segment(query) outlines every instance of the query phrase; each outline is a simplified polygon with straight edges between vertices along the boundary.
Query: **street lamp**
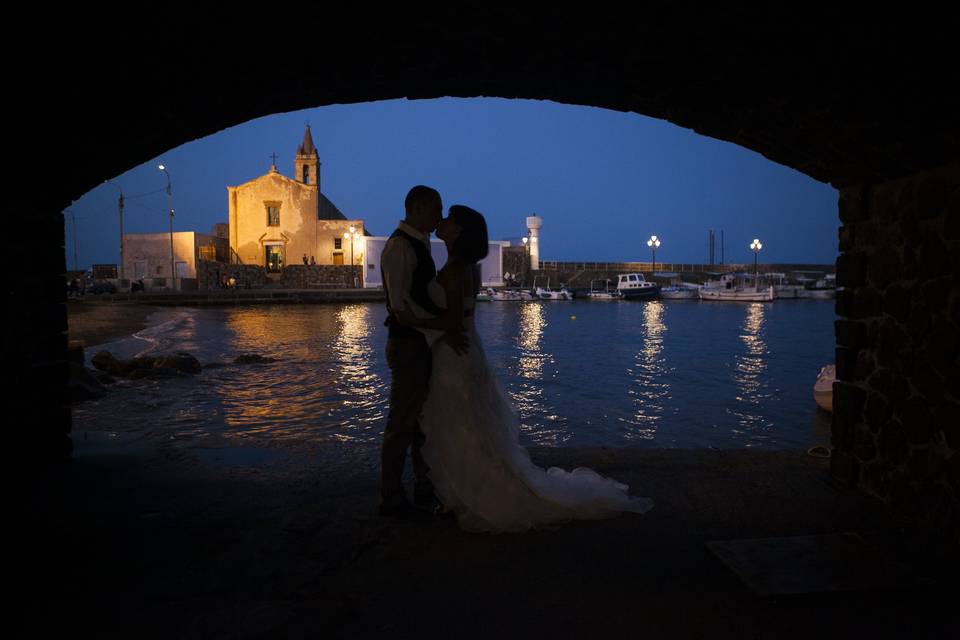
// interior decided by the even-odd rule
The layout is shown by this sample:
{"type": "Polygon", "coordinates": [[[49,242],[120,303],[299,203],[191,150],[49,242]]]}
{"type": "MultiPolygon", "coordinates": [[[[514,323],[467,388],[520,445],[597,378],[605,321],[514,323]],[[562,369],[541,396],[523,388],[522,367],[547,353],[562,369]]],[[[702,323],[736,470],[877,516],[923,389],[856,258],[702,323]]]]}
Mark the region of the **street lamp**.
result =
{"type": "Polygon", "coordinates": [[[652,277],[655,277],[655,257],[656,249],[660,246],[661,242],[656,235],[652,235],[647,242],[647,246],[651,248],[653,258],[652,263],[652,277]]]}
{"type": "Polygon", "coordinates": [[[169,223],[170,227],[169,235],[170,239],[170,257],[171,277],[172,289],[176,291],[176,276],[174,258],[173,224],[174,214],[174,210],[172,206],[172,188],[170,175],[163,164],[158,165],[159,170],[165,173],[167,180],[166,190],[168,197],[169,223]]]}
{"type": "Polygon", "coordinates": [[[754,239],[750,246],[751,250],[755,253],[755,290],[759,290],[758,271],[758,256],[759,252],[762,248],[762,245],[759,239],[754,239]]]}
{"type": "Polygon", "coordinates": [[[344,233],[344,238],[350,242],[351,254],[351,266],[353,274],[353,279],[354,287],[357,288],[357,279],[354,267],[355,267],[354,250],[355,239],[361,235],[354,226],[350,226],[349,231],[344,233]]]}

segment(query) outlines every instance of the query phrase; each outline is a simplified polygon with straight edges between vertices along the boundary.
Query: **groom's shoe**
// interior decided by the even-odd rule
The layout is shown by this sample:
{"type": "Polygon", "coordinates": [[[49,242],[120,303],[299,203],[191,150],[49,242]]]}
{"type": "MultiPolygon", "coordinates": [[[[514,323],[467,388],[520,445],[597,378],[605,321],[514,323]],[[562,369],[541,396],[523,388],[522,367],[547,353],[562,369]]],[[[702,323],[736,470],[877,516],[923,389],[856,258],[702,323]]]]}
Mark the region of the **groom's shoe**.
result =
{"type": "Polygon", "coordinates": [[[431,514],[420,509],[414,506],[406,500],[402,502],[394,504],[380,504],[378,510],[380,516],[409,520],[424,519],[429,518],[431,514]]]}
{"type": "Polygon", "coordinates": [[[443,507],[443,505],[432,490],[428,491],[415,493],[414,498],[414,502],[415,506],[421,509],[435,513],[439,512],[443,507]]]}

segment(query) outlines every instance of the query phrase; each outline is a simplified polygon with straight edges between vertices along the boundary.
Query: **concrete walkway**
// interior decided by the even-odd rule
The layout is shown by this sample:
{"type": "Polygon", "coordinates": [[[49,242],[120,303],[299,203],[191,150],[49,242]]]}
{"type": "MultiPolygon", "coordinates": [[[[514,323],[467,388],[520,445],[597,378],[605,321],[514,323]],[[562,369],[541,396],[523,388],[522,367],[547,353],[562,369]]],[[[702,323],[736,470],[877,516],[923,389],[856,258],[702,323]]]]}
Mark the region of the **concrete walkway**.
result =
{"type": "MultiPolygon", "coordinates": [[[[758,597],[707,549],[707,541],[858,531],[893,554],[908,539],[875,500],[833,484],[825,461],[800,452],[704,451],[621,449],[533,449],[534,460],[540,465],[589,466],[629,484],[633,494],[652,496],[657,506],[646,516],[626,515],[611,520],[571,523],[555,529],[517,534],[483,535],[463,533],[450,518],[408,523],[375,517],[376,476],[369,471],[327,473],[302,455],[271,449],[176,447],[109,432],[76,433],[74,459],[38,472],[30,482],[33,500],[24,542],[37,551],[24,556],[28,570],[20,592],[28,637],[46,637],[62,627],[99,637],[228,638],[290,637],[603,638],[819,638],[849,636],[947,637],[951,591],[938,586],[769,598],[758,597]]],[[[925,558],[905,557],[919,574],[936,581],[947,570],[925,558]]]]}

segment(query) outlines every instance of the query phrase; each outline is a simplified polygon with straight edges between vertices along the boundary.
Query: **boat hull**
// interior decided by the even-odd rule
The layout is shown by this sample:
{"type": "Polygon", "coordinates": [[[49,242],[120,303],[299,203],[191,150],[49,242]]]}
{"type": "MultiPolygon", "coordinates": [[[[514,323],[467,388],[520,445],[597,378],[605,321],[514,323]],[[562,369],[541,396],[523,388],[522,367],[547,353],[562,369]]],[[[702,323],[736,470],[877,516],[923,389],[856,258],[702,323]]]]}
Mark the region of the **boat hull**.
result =
{"type": "Polygon", "coordinates": [[[699,296],[701,300],[743,302],[761,302],[772,301],[775,295],[772,287],[758,291],[750,290],[710,289],[700,289],[699,296]]]}
{"type": "Polygon", "coordinates": [[[642,287],[644,288],[623,289],[619,290],[625,300],[648,300],[660,298],[660,287],[642,287]]]}

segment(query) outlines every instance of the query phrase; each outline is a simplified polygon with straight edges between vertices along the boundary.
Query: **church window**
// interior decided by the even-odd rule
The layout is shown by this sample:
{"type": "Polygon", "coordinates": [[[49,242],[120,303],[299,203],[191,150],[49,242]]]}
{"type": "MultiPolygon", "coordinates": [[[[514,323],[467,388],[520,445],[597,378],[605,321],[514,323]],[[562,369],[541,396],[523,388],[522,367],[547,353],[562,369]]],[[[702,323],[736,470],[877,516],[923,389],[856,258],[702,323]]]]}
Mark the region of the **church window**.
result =
{"type": "Polygon", "coordinates": [[[305,184],[309,184],[309,166],[305,164],[302,167],[302,182],[305,184]]]}
{"type": "Polygon", "coordinates": [[[338,237],[334,239],[334,249],[337,250],[341,250],[342,248],[342,238],[338,237]]]}
{"type": "Polygon", "coordinates": [[[267,204],[267,226],[279,226],[280,222],[279,205],[271,204],[267,204]]]}

